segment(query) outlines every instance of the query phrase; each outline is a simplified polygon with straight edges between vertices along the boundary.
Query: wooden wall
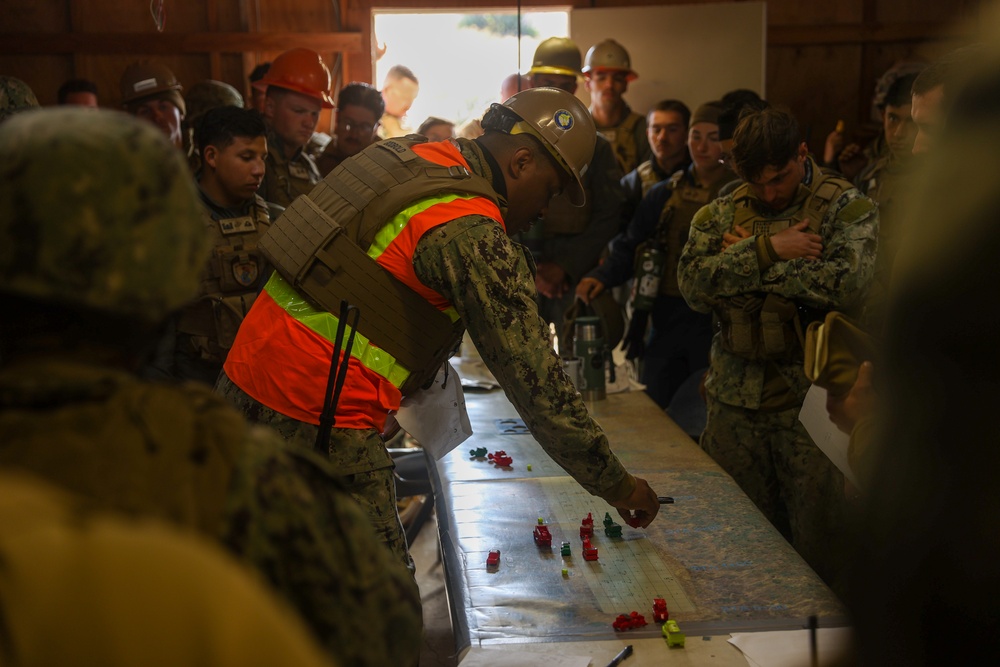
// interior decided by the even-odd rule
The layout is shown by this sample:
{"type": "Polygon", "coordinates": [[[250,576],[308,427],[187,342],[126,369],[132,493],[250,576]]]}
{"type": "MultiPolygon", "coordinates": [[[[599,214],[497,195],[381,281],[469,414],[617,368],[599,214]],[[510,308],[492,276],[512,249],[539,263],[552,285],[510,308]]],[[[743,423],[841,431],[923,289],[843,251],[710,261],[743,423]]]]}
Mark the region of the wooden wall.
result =
{"type": "MultiPolygon", "coordinates": [[[[97,81],[103,106],[119,105],[118,78],[127,63],[148,57],[166,63],[186,85],[208,78],[220,79],[248,92],[246,76],[255,65],[297,45],[318,50],[341,81],[372,80],[371,10],[375,9],[468,8],[469,0],[209,0],[197,3],[180,0],[163,0],[167,19],[162,34],[155,29],[147,0],[4,0],[0,5],[0,72],[27,80],[43,104],[54,104],[57,87],[69,77],[83,77],[97,81]]],[[[870,132],[869,105],[876,78],[898,59],[932,59],[962,41],[954,22],[975,18],[985,0],[826,0],[822,2],[774,0],[768,1],[767,98],[794,109],[809,135],[815,151],[839,118],[845,120],[848,133],[870,132]]],[[[605,7],[696,3],[700,0],[574,0],[538,0],[531,7],[605,7]]],[[[517,6],[511,1],[482,3],[482,7],[517,6]]],[[[329,127],[328,115],[321,126],[329,127]]]]}

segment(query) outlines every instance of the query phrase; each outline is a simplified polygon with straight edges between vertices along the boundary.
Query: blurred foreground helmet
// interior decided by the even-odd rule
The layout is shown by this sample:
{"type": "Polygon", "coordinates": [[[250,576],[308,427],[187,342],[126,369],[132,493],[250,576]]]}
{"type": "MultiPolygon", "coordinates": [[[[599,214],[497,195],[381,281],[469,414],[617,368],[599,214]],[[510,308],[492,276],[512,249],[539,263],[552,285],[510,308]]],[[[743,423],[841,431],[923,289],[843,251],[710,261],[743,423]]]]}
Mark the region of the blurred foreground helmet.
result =
{"type": "Polygon", "coordinates": [[[166,99],[172,102],[180,111],[182,116],[186,115],[186,105],[180,92],[182,87],[173,72],[164,65],[148,61],[132,63],[125,69],[120,80],[121,103],[132,113],[138,104],[148,99],[166,99]]]}
{"type": "Polygon", "coordinates": [[[581,72],[581,58],[580,51],[576,43],[567,38],[557,37],[552,37],[541,42],[534,53],[532,68],[528,71],[530,75],[541,74],[551,74],[578,77],[581,72]]]}
{"type": "Polygon", "coordinates": [[[587,74],[593,71],[624,71],[628,73],[627,80],[631,81],[638,77],[637,73],[631,69],[629,53],[618,43],[612,39],[608,39],[588,49],[582,73],[587,74]]]}
{"type": "Polygon", "coordinates": [[[303,48],[295,48],[283,53],[274,60],[269,70],[262,79],[253,83],[254,88],[266,91],[268,86],[275,86],[293,91],[319,100],[325,108],[331,108],[335,106],[330,96],[331,75],[319,54],[314,51],[303,48]]]}
{"type": "Polygon", "coordinates": [[[579,99],[567,92],[554,88],[541,87],[519,92],[511,97],[502,105],[494,104],[483,118],[482,126],[488,130],[499,130],[512,134],[529,133],[539,139],[559,164],[575,178],[575,186],[568,194],[572,203],[578,206],[586,202],[582,178],[593,156],[596,140],[596,128],[591,114],[579,99]]]}
{"type": "Polygon", "coordinates": [[[190,124],[206,112],[212,109],[225,106],[244,107],[244,99],[237,89],[226,83],[214,80],[204,80],[191,86],[184,97],[187,107],[186,121],[190,124]]]}
{"type": "Polygon", "coordinates": [[[159,130],[148,123],[119,112],[59,107],[20,115],[0,125],[0,290],[21,296],[110,312],[156,322],[197,294],[199,272],[207,257],[209,238],[205,235],[196,190],[183,157],[159,130]]]}
{"type": "Polygon", "coordinates": [[[15,114],[27,109],[37,108],[40,106],[36,97],[31,88],[22,80],[9,76],[0,76],[0,122],[15,114]]]}

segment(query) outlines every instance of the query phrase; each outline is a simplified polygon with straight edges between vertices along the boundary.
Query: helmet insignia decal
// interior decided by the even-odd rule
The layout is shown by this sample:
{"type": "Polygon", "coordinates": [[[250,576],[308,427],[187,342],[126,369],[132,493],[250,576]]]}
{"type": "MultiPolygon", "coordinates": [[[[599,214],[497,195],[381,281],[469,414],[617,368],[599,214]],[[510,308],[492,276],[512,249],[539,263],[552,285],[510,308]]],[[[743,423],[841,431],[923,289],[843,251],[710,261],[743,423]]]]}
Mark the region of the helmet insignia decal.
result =
{"type": "Polygon", "coordinates": [[[573,115],[568,111],[564,109],[561,109],[556,111],[553,118],[557,127],[564,131],[570,130],[574,123],[573,115]]]}

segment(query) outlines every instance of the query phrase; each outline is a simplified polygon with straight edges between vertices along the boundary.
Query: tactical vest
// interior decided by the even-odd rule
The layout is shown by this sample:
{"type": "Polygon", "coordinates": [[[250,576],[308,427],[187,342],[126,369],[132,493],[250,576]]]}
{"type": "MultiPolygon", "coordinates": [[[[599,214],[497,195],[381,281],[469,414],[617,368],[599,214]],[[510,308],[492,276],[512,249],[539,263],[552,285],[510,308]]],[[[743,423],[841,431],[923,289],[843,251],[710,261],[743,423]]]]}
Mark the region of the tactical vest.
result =
{"type": "MultiPolygon", "coordinates": [[[[412,257],[400,258],[392,267],[375,258],[388,242],[382,238],[400,232],[390,224],[396,216],[408,215],[406,225],[419,218],[419,211],[407,212],[429,198],[461,196],[471,201],[459,215],[479,213],[499,217],[498,198],[489,181],[471,172],[453,143],[437,150],[446,166],[420,156],[411,148],[427,140],[415,135],[376,143],[340,165],[307,195],[296,199],[260,241],[260,248],[290,287],[327,313],[338,313],[343,299],[361,308],[357,334],[393,358],[395,367],[405,369],[405,377],[388,377],[404,396],[426,385],[459,344],[464,328],[453,308],[436,293],[420,284],[413,274],[412,257]]],[[[414,247],[419,237],[409,239],[414,247]]],[[[447,210],[455,212],[457,203],[447,210]]]]}
{"type": "Polygon", "coordinates": [[[261,195],[267,201],[278,205],[287,207],[296,198],[309,192],[320,179],[319,171],[313,159],[304,150],[300,150],[296,156],[291,159],[279,162],[277,151],[281,150],[279,145],[272,145],[273,134],[268,134],[268,146],[273,153],[269,154],[266,163],[266,171],[263,183],[261,195]]]}
{"type": "Polygon", "coordinates": [[[664,272],[660,281],[659,294],[681,298],[677,276],[679,259],[689,236],[691,221],[699,210],[713,199],[718,187],[707,189],[699,187],[688,178],[686,169],[674,173],[670,179],[671,195],[661,212],[654,237],[665,253],[664,272]]]}
{"type": "Polygon", "coordinates": [[[634,131],[639,122],[643,121],[643,116],[632,112],[618,125],[611,128],[602,128],[597,131],[608,140],[612,147],[623,173],[628,173],[633,169],[638,157],[638,147],[635,143],[634,131]]]}
{"type": "Polygon", "coordinates": [[[641,186],[642,197],[645,197],[653,186],[660,182],[660,175],[654,166],[653,159],[641,164],[637,167],[637,171],[641,186]]]}
{"type": "Polygon", "coordinates": [[[197,357],[209,362],[222,364],[240,326],[256,297],[260,281],[266,268],[266,261],[257,247],[259,237],[268,229],[270,222],[267,206],[260,197],[256,198],[247,216],[215,220],[206,209],[203,218],[207,232],[213,240],[211,255],[200,276],[200,297],[181,311],[177,325],[177,331],[190,337],[190,342],[197,357]]]}
{"type": "MultiPolygon", "coordinates": [[[[797,304],[789,298],[773,293],[757,293],[724,299],[716,311],[721,323],[721,342],[725,350],[751,360],[772,359],[792,360],[802,357],[805,327],[813,320],[824,317],[826,312],[797,304]]],[[[774,219],[761,216],[753,206],[754,200],[746,183],[740,185],[733,193],[734,214],[733,227],[741,226],[753,236],[771,236],[808,218],[810,232],[819,234],[821,222],[830,206],[846,191],[854,187],[848,180],[813,169],[814,180],[808,187],[809,193],[801,206],[788,217],[774,219]]]]}

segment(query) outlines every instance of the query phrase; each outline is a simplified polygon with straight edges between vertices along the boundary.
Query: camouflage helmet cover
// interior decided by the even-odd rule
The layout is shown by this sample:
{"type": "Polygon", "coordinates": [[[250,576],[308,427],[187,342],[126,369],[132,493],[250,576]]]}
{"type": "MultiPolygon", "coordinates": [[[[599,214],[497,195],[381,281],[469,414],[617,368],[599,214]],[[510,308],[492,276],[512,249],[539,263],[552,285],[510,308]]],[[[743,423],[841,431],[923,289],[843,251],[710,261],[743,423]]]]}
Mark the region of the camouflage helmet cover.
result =
{"type": "Polygon", "coordinates": [[[204,231],[197,194],[184,159],[158,129],[147,123],[116,111],[60,108],[21,114],[0,126],[0,290],[45,301],[76,305],[121,314],[155,322],[196,295],[198,274],[207,257],[209,240],[204,231]]]}
{"type": "Polygon", "coordinates": [[[39,107],[39,103],[32,89],[23,81],[17,78],[9,76],[0,76],[0,122],[15,114],[24,110],[39,107]]]}
{"type": "Polygon", "coordinates": [[[192,85],[184,96],[187,108],[186,120],[190,123],[211,109],[226,106],[232,106],[241,108],[245,106],[243,97],[237,89],[229,84],[215,80],[204,80],[192,85]]]}

